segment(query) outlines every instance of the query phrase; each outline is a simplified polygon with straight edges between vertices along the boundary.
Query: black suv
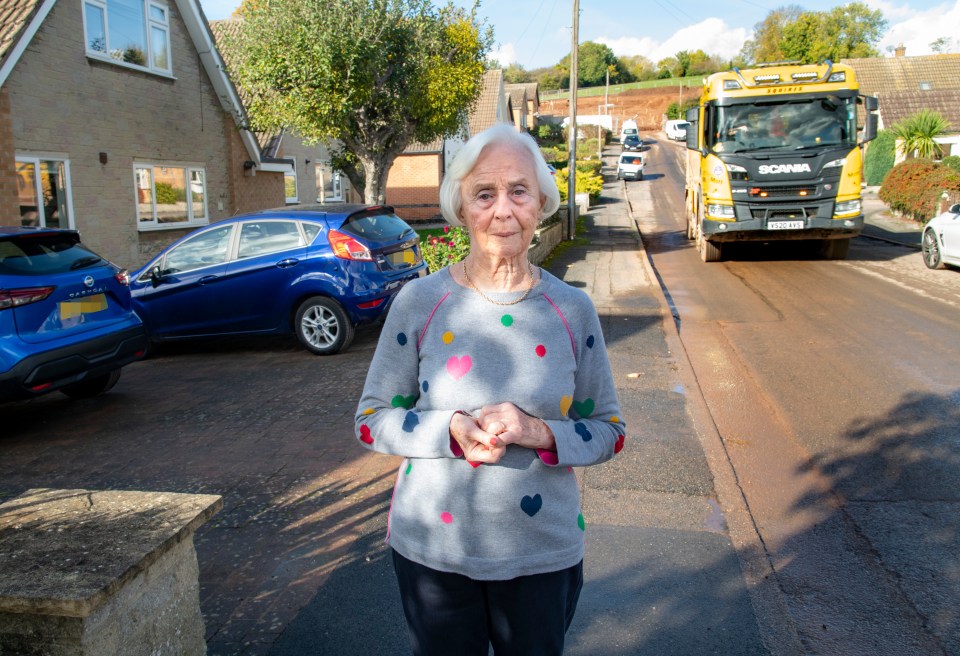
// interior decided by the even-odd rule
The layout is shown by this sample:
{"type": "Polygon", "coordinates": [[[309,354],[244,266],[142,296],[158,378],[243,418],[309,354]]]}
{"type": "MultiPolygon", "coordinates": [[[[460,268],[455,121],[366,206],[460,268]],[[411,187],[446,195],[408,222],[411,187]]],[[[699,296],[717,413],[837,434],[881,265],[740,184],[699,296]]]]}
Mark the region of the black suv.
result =
{"type": "Polygon", "coordinates": [[[87,398],[106,392],[118,382],[121,367],[143,356],[148,345],[141,320],[132,309],[128,273],[82,246],[77,231],[54,229],[19,227],[0,227],[0,403],[31,398],[57,389],[74,398],[87,398]]]}

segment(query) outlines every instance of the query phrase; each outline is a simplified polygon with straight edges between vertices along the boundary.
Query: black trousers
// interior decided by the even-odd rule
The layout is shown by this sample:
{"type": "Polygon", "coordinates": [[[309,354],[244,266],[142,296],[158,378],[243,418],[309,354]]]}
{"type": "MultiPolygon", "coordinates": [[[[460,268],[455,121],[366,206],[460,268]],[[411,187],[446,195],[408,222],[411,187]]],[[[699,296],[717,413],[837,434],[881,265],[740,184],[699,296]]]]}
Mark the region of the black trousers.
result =
{"type": "Polygon", "coordinates": [[[487,656],[491,643],[496,656],[558,656],[563,653],[565,633],[572,621],[583,582],[582,562],[564,570],[501,581],[475,580],[462,575],[438,571],[407,559],[393,550],[393,561],[414,656],[487,656]]]}

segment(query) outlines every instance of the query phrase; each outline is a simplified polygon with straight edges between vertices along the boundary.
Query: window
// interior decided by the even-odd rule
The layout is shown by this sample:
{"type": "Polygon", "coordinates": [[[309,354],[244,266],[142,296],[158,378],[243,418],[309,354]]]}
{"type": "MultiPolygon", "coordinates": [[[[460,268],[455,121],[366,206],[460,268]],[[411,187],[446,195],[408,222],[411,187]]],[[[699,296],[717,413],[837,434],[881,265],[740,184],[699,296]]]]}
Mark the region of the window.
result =
{"type": "Polygon", "coordinates": [[[69,228],[73,225],[69,189],[69,164],[68,160],[48,159],[36,157],[17,156],[16,163],[20,217],[22,225],[33,225],[60,228],[69,228]]]}
{"type": "Polygon", "coordinates": [[[342,178],[340,171],[334,171],[324,170],[321,166],[316,166],[316,184],[318,192],[317,201],[322,203],[327,202],[335,202],[344,200],[342,178]]]}
{"type": "Polygon", "coordinates": [[[293,171],[284,172],[284,179],[286,202],[289,203],[298,203],[297,175],[296,170],[296,164],[292,161],[291,163],[293,171]]]}
{"type": "Polygon", "coordinates": [[[86,53],[90,56],[137,68],[168,74],[172,73],[170,62],[169,11],[167,5],[149,0],[84,0],[84,20],[86,44],[86,53]]]}
{"type": "Polygon", "coordinates": [[[134,169],[138,229],[153,229],[183,227],[191,225],[204,225],[208,223],[205,184],[205,171],[201,168],[168,166],[155,164],[137,164],[134,169]]]}
{"type": "Polygon", "coordinates": [[[244,258],[273,253],[298,247],[305,243],[295,221],[256,221],[242,224],[237,257],[244,258]]]}
{"type": "Polygon", "coordinates": [[[228,225],[207,230],[187,240],[166,254],[161,269],[162,274],[181,273],[222,263],[226,261],[234,225],[228,225]]]}

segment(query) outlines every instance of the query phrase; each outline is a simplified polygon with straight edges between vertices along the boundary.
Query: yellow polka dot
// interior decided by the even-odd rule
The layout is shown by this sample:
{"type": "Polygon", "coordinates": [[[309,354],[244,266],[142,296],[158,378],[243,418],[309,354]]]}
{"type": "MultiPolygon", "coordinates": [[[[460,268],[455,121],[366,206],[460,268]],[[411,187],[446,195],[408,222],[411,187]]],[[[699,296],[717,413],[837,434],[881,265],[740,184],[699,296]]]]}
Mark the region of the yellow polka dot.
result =
{"type": "Polygon", "coordinates": [[[619,423],[620,421],[620,419],[616,416],[611,416],[610,420],[608,421],[611,423],[619,423]]]}
{"type": "Polygon", "coordinates": [[[571,406],[573,401],[573,397],[564,395],[561,399],[560,405],[561,415],[566,416],[571,406]]]}
{"type": "Polygon", "coordinates": [[[454,336],[452,332],[448,331],[443,334],[442,338],[444,343],[448,345],[454,340],[454,336]]]}
{"type": "Polygon", "coordinates": [[[362,414],[365,415],[370,415],[374,413],[376,411],[372,408],[368,408],[364,410],[362,414]]]}

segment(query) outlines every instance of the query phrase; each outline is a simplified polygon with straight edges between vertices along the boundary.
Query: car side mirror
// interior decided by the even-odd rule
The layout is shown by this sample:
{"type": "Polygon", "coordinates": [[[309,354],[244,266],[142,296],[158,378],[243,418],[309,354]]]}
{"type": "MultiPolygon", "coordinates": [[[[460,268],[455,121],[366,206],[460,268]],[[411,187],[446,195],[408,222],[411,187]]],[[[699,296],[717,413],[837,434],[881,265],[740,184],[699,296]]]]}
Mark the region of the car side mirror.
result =
{"type": "Polygon", "coordinates": [[[952,213],[956,214],[960,214],[960,204],[955,204],[950,207],[949,211],[952,213]]]}
{"type": "Polygon", "coordinates": [[[149,272],[149,276],[151,283],[152,287],[156,288],[161,283],[162,276],[159,264],[151,268],[149,272]]]}

